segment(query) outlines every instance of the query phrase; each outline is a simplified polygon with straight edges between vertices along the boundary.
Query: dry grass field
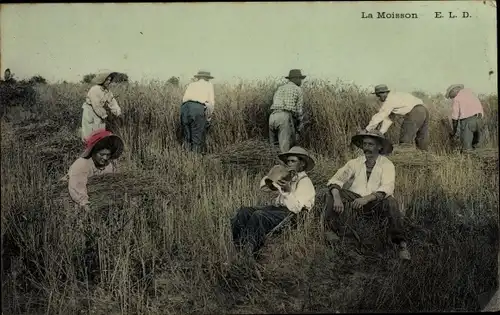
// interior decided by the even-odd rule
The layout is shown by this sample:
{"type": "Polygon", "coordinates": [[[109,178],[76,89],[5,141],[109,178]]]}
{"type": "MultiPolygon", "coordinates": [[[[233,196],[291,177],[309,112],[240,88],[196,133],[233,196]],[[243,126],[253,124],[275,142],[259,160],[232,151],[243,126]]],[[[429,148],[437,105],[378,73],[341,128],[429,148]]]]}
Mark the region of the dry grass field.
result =
{"type": "MultiPolygon", "coordinates": [[[[419,92],[432,111],[431,150],[437,162],[430,167],[417,162],[417,155],[396,162],[397,180],[396,194],[405,211],[412,261],[401,263],[385,236],[385,222],[360,217],[354,228],[361,239],[344,238],[333,245],[325,243],[318,216],[321,206],[320,197],[314,210],[296,229],[289,229],[267,241],[263,260],[255,263],[240,258],[232,247],[229,220],[237,207],[270,201],[271,195],[258,191],[258,181],[276,161],[262,141],[267,141],[267,113],[276,83],[263,81],[216,87],[216,112],[208,140],[208,155],[201,157],[182,152],[179,140],[179,108],[184,88],[156,82],[145,85],[130,84],[111,87],[124,113],[122,121],[111,126],[126,142],[126,150],[118,161],[122,174],[89,184],[94,211],[88,218],[76,212],[59,192],[65,188],[56,182],[65,173],[82,149],[77,133],[81,117],[81,108],[88,86],[77,84],[40,85],[35,87],[37,95],[34,101],[19,99],[5,109],[1,122],[2,314],[141,314],[343,312],[478,311],[491,292],[497,288],[498,222],[498,156],[488,159],[458,154],[441,120],[449,105],[441,96],[428,97],[419,92]],[[74,223],[79,219],[89,223],[85,231],[74,223]]],[[[351,85],[310,81],[305,84],[305,103],[311,119],[300,145],[314,153],[318,165],[311,175],[318,192],[342,164],[359,153],[349,145],[350,137],[366,124],[377,108],[374,98],[366,91],[351,85]]],[[[487,148],[498,148],[498,97],[482,96],[489,134],[483,145],[487,148]]],[[[387,133],[392,140],[398,139],[399,121],[387,133]]]]}

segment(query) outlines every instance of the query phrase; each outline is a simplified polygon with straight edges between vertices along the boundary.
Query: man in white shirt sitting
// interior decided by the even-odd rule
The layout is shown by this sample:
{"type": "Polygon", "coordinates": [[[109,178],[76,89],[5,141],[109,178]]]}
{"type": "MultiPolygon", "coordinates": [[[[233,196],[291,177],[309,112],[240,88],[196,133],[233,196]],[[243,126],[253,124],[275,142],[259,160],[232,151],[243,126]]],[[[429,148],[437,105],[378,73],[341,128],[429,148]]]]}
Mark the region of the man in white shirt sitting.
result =
{"type": "Polygon", "coordinates": [[[272,176],[272,171],[277,168],[280,173],[280,167],[274,167],[268,175],[263,178],[260,183],[260,188],[265,191],[277,191],[279,194],[273,204],[259,207],[244,207],[239,209],[231,222],[232,228],[233,241],[238,249],[247,245],[246,249],[250,251],[255,255],[264,244],[265,236],[290,215],[292,215],[292,223],[296,215],[304,211],[308,211],[313,207],[315,199],[315,189],[312,182],[306,173],[314,168],[315,163],[305,149],[295,146],[288,151],[277,156],[287,165],[286,172],[291,171],[289,180],[285,179],[279,174],[276,176],[272,176]]]}
{"type": "Polygon", "coordinates": [[[365,129],[367,131],[374,131],[380,123],[382,123],[379,131],[384,135],[392,124],[392,120],[390,118],[394,115],[403,115],[404,119],[401,126],[399,141],[401,147],[412,147],[414,141],[418,149],[426,151],[428,148],[428,137],[429,113],[422,100],[409,93],[390,91],[387,86],[382,84],[375,87],[374,93],[379,99],[383,103],[378,113],[375,114],[365,129]]]}
{"type": "Polygon", "coordinates": [[[205,148],[206,132],[210,124],[215,105],[213,84],[208,80],[213,79],[209,71],[199,71],[194,77],[198,80],[191,83],[187,86],[182,102],[181,111],[181,122],[183,133],[183,144],[186,149],[199,153],[204,152],[205,148]]]}
{"type": "Polygon", "coordinates": [[[378,131],[362,132],[352,137],[352,143],[363,150],[364,155],[349,161],[341,168],[335,174],[327,183],[329,193],[326,194],[325,224],[327,228],[339,233],[344,229],[343,224],[351,215],[351,211],[369,212],[380,211],[385,215],[389,216],[390,229],[388,231],[393,243],[398,244],[400,249],[399,254],[401,259],[410,260],[410,255],[407,249],[403,223],[403,217],[397,201],[393,196],[395,183],[395,168],[393,164],[385,155],[392,152],[394,146],[378,131]],[[350,185],[350,187],[342,187],[350,185]]]}

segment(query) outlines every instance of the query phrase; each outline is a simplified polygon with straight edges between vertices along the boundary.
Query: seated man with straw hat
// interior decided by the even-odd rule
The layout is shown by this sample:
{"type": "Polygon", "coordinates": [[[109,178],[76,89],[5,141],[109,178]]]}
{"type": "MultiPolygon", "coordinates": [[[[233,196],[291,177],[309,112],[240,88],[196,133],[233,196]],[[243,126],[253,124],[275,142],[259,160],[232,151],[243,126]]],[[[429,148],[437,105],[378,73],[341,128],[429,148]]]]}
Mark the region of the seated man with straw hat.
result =
{"type": "Polygon", "coordinates": [[[464,85],[460,84],[453,84],[446,91],[445,97],[453,100],[452,107],[452,113],[451,117],[452,121],[452,131],[449,136],[453,138],[457,131],[459,121],[460,123],[460,129],[459,133],[462,146],[462,150],[466,152],[471,150],[476,149],[481,139],[481,135],[483,128],[483,120],[484,114],[483,107],[478,97],[469,89],[464,88],[464,85]]]}
{"type": "Polygon", "coordinates": [[[410,255],[406,245],[403,224],[403,216],[400,210],[397,200],[393,197],[395,181],[395,165],[384,155],[392,153],[393,147],[391,143],[378,131],[371,132],[362,132],[352,137],[352,143],[363,150],[364,155],[349,161],[341,168],[335,174],[327,183],[329,193],[326,194],[325,222],[326,228],[339,233],[345,229],[344,224],[352,215],[351,211],[368,212],[380,212],[389,217],[390,224],[389,235],[394,243],[399,245],[401,259],[410,260],[410,255]],[[351,187],[344,189],[343,185],[349,182],[351,187]]]}
{"type": "Polygon", "coordinates": [[[376,86],[374,93],[382,103],[381,107],[368,124],[364,130],[369,131],[376,130],[377,126],[382,123],[379,131],[384,135],[392,124],[391,116],[396,115],[403,115],[404,119],[401,126],[399,142],[401,148],[412,148],[415,140],[416,147],[421,150],[427,151],[428,147],[429,137],[428,130],[429,126],[429,110],[423,105],[423,101],[409,93],[390,91],[386,85],[382,84],[376,86]]]}
{"type": "Polygon", "coordinates": [[[105,72],[97,74],[91,82],[96,83],[90,89],[87,94],[86,99],[82,107],[83,111],[82,116],[81,135],[83,142],[94,131],[99,129],[106,128],[105,120],[108,115],[106,108],[110,110],[113,115],[117,116],[121,116],[121,110],[113,94],[109,89],[109,86],[117,74],[116,72],[105,72]]]}
{"type": "Polygon", "coordinates": [[[315,163],[307,151],[300,147],[292,147],[288,152],[279,154],[279,159],[288,166],[286,167],[280,165],[273,167],[267,176],[262,179],[260,183],[260,189],[267,191],[277,191],[279,194],[273,204],[259,207],[244,207],[239,209],[231,222],[232,228],[233,241],[238,248],[244,246],[255,255],[263,245],[267,234],[278,229],[282,225],[290,220],[294,220],[297,213],[310,210],[313,207],[315,199],[315,189],[310,179],[306,173],[314,168],[315,163]]]}
{"type": "Polygon", "coordinates": [[[117,171],[115,167],[111,162],[119,157],[123,151],[124,144],[121,138],[104,129],[100,129],[95,131],[87,138],[84,152],[71,166],[68,173],[62,180],[68,181],[68,188],[71,199],[86,211],[89,211],[89,197],[87,193],[87,184],[88,178],[98,175],[109,173],[116,173],[117,171]]]}

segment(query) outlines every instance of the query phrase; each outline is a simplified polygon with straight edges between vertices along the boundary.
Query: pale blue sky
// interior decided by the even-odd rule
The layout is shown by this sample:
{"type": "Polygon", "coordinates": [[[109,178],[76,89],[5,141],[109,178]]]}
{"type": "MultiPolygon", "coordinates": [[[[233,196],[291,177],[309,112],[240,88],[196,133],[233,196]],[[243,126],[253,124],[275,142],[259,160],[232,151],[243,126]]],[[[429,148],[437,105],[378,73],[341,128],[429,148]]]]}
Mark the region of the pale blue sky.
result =
{"type": "Polygon", "coordinates": [[[340,79],[367,87],[383,82],[397,90],[422,90],[441,93],[451,83],[463,83],[479,92],[496,92],[496,9],[479,1],[405,1],[398,2],[233,3],[115,4],[35,4],[1,5],[1,71],[8,67],[20,78],[39,74],[51,81],[61,80],[78,81],[84,74],[109,69],[127,73],[132,80],[166,79],[174,75],[187,80],[199,69],[207,69],[216,77],[214,83],[239,77],[247,79],[285,76],[290,68],[301,68],[310,78],[340,79]],[[376,15],[376,11],[418,13],[419,19],[360,19],[363,11],[376,15]],[[468,11],[472,18],[448,19],[448,10],[461,16],[461,11],[468,11]],[[443,11],[444,19],[434,19],[435,11],[443,11]],[[495,75],[488,77],[488,70],[495,70],[495,75]]]}

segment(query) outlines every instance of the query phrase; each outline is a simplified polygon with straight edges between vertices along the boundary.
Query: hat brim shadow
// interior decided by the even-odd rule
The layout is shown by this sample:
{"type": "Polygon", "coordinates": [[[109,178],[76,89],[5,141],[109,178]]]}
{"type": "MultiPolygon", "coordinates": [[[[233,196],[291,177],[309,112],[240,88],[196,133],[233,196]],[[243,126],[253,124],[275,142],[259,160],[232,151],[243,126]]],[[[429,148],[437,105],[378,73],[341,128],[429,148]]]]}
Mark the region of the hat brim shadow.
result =
{"type": "Polygon", "coordinates": [[[283,153],[278,156],[278,157],[282,162],[286,164],[288,156],[294,156],[299,157],[305,161],[306,162],[305,169],[306,172],[311,171],[315,166],[315,161],[309,156],[303,154],[293,153],[283,153]]]}
{"type": "Polygon", "coordinates": [[[93,149],[96,145],[102,141],[109,140],[111,140],[112,145],[111,151],[111,155],[110,159],[114,160],[115,159],[119,158],[123,152],[124,148],[124,143],[122,139],[118,136],[116,135],[110,135],[103,138],[98,141],[91,147],[85,150],[81,155],[81,157],[85,158],[89,158],[91,154],[93,149]]]}
{"type": "Polygon", "coordinates": [[[359,134],[352,137],[351,141],[351,145],[352,144],[361,149],[362,148],[362,144],[363,138],[368,137],[373,138],[380,142],[382,145],[382,149],[381,154],[386,155],[392,153],[393,149],[393,145],[392,144],[388,139],[384,138],[372,134],[368,134],[362,133],[364,134],[359,134]]]}
{"type": "Polygon", "coordinates": [[[297,78],[304,79],[308,76],[295,76],[291,77],[289,76],[284,77],[287,79],[292,79],[297,78]]]}

